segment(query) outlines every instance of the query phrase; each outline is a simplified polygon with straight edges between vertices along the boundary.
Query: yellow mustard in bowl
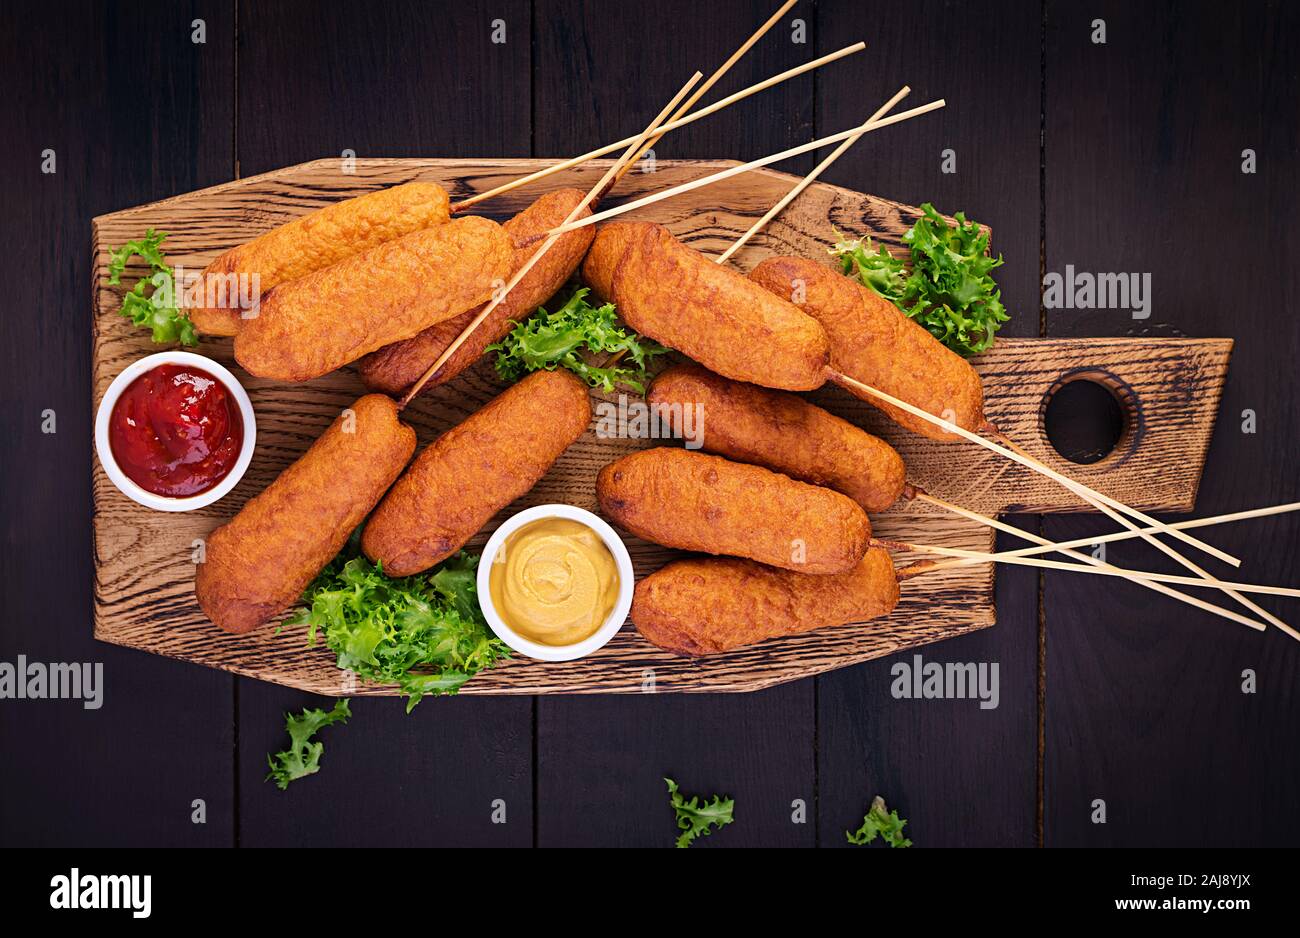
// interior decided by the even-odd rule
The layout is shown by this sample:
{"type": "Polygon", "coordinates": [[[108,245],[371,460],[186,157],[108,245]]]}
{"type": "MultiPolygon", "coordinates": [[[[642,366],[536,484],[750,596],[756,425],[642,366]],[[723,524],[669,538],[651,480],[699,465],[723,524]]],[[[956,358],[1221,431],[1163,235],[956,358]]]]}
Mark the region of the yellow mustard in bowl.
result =
{"type": "Polygon", "coordinates": [[[619,596],[619,576],[614,557],[598,534],[581,522],[560,518],[545,518],[529,523],[509,535],[495,554],[489,576],[490,597],[499,617],[521,636],[536,643],[554,646],[572,645],[593,635],[609,617],[619,596]]]}

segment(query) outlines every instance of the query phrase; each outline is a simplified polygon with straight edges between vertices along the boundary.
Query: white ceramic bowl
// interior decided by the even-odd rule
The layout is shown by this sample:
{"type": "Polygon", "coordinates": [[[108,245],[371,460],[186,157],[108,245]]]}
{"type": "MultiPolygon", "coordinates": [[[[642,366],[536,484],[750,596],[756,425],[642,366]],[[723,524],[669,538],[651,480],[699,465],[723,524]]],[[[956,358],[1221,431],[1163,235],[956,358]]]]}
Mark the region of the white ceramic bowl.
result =
{"type": "Polygon", "coordinates": [[[527,509],[512,516],[494,532],[483,549],[477,573],[477,592],[480,606],[490,627],[511,649],[531,658],[547,661],[568,661],[584,657],[604,646],[620,630],[628,615],[633,599],[634,575],[630,555],[622,540],[609,524],[591,512],[565,504],[546,504],[527,509]],[[489,585],[490,572],[498,550],[510,535],[521,527],[534,521],[551,518],[569,519],[582,523],[593,530],[607,546],[614,559],[619,579],[618,598],[610,615],[598,630],[586,639],[572,645],[556,646],[537,643],[522,636],[504,622],[493,606],[489,585]]]}
{"type": "Polygon", "coordinates": [[[100,461],[107,475],[120,491],[138,503],[157,510],[175,512],[188,511],[209,505],[224,497],[241,479],[251,462],[256,440],[256,426],[255,415],[248,394],[232,373],[222,365],[204,356],[184,351],[163,351],[146,356],[131,364],[111,382],[98,407],[95,428],[95,446],[100,461]],[[113,409],[121,394],[137,377],[164,363],[186,365],[206,371],[221,381],[238,404],[243,424],[243,439],[241,451],[231,471],[214,487],[196,495],[185,497],[168,497],[149,492],[127,477],[116,462],[109,441],[109,425],[113,409]]]}

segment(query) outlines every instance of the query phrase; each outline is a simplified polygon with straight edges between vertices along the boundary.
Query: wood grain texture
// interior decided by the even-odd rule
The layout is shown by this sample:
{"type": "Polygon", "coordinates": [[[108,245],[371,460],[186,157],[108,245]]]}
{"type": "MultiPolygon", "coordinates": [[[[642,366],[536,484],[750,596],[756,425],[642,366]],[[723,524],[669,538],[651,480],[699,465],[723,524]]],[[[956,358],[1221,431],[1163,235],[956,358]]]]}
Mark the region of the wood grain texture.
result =
{"type": "MultiPolygon", "coordinates": [[[[1221,413],[1207,457],[1198,514],[1213,514],[1300,499],[1300,423],[1295,380],[1300,334],[1294,312],[1300,308],[1300,239],[1293,221],[1300,210],[1300,145],[1295,108],[1300,82],[1293,53],[1300,17],[1296,4],[1248,2],[1213,8],[1171,2],[1129,3],[1091,3],[1084,14],[1072,3],[1047,4],[1046,271],[1138,271],[1152,276],[1151,318],[1136,322],[1126,310],[1052,310],[1047,317],[1050,336],[1233,334],[1237,340],[1221,413]],[[1093,18],[1106,20],[1107,42],[1091,40],[1093,18]],[[1246,149],[1256,152],[1256,173],[1242,173],[1246,149]],[[1247,409],[1256,415],[1256,433],[1243,432],[1247,409]],[[1195,232],[1215,232],[1210,252],[1195,232]]],[[[1150,603],[1147,592],[1122,583],[1105,590],[1049,572],[1043,595],[1046,630],[1046,844],[1065,846],[1294,846],[1300,834],[1293,781],[1300,773],[1300,730],[1295,719],[1300,681],[1300,645],[1274,629],[1261,635],[1167,602],[1150,603]],[[1230,823],[1188,824],[1209,803],[1227,809],[1230,823]],[[1107,823],[1092,822],[1095,799],[1106,801],[1107,823]],[[1256,692],[1243,693],[1246,670],[1256,674],[1256,692]]],[[[1206,538],[1243,559],[1242,580],[1294,585],[1300,564],[1300,518],[1289,515],[1212,529],[1206,538]]],[[[1111,544],[1109,559],[1122,565],[1185,572],[1144,544],[1111,544]]],[[[1046,533],[1054,538],[1086,536],[1110,528],[1083,517],[1046,520],[1046,533]]],[[[1270,598],[1262,605],[1289,623],[1300,623],[1300,602],[1270,598]]]]}
{"type": "MultiPolygon", "coordinates": [[[[334,669],[325,650],[304,653],[300,632],[265,629],[243,638],[221,635],[199,614],[192,597],[192,545],[278,475],[362,389],[350,369],[305,384],[284,385],[244,376],[258,416],[259,451],[243,482],[220,504],[179,516],[154,513],[124,499],[96,466],[97,637],[323,693],[341,693],[347,677],[334,669]]],[[[1190,506],[1227,356],[1227,342],[1185,339],[1172,343],[1030,343],[1006,341],[975,363],[986,380],[989,416],[1031,447],[1044,393],[1061,375],[1080,368],[1105,368],[1134,390],[1141,432],[1125,453],[1074,474],[1149,508],[1190,506]]],[[[701,661],[680,660],[654,650],[627,629],[599,654],[582,662],[546,664],[516,660],[468,684],[465,693],[637,692],[643,672],[653,667],[660,690],[701,691],[753,690],[993,624],[990,570],[967,568],[918,579],[888,622],[821,631],[701,661]]],[[[414,178],[435,179],[457,194],[510,172],[530,171],[538,161],[493,161],[485,165],[433,160],[359,161],[355,176],[340,173],[334,161],[320,161],[95,219],[96,263],[105,264],[108,247],[151,227],[172,231],[169,257],[184,268],[199,269],[237,228],[246,237],[327,200],[414,178]]],[[[1013,506],[1064,511],[1075,503],[1011,465],[970,445],[927,442],[886,425],[869,406],[846,395],[825,391],[815,397],[836,413],[880,433],[901,449],[913,480],[937,494],[990,514],[1013,506]]],[[[852,216],[854,228],[895,243],[914,209],[820,185],[793,206],[780,250],[814,256],[831,216],[852,216]]],[[[709,189],[710,208],[693,215],[681,199],[650,213],[705,251],[745,229],[747,212],[716,207],[735,203],[760,211],[791,179],[764,172],[734,184],[741,194],[709,189]],[[704,215],[712,234],[696,229],[704,215]]],[[[593,429],[570,449],[536,488],[509,509],[557,501],[595,509],[592,481],[598,467],[651,440],[601,439],[593,429]]],[[[499,390],[485,362],[472,373],[424,397],[406,413],[424,442],[468,416],[499,390]]],[[[121,294],[102,279],[96,292],[95,371],[96,399],[114,375],[148,348],[148,342],[115,313],[121,294]]],[[[993,544],[986,528],[912,507],[879,517],[880,535],[980,549],[993,544]]],[[[661,163],[657,173],[630,176],[629,194],[707,173],[720,165],[707,162],[661,163]]],[[[639,573],[647,573],[671,557],[671,552],[632,540],[630,546],[639,573]]],[[[228,339],[205,342],[202,351],[233,368],[228,339]]],[[[587,180],[603,169],[591,165],[573,175],[587,180]]],[[[392,688],[363,687],[357,693],[392,693],[392,688]]],[[[553,186],[572,181],[559,173],[553,186]]]]}

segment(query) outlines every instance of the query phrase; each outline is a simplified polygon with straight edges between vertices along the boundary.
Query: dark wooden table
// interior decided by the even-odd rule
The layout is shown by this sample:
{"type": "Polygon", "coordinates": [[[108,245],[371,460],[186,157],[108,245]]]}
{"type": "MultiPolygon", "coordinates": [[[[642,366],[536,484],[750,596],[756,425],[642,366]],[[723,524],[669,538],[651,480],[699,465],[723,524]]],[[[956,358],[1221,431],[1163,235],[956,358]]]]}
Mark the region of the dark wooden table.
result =
{"type": "MultiPolygon", "coordinates": [[[[0,12],[0,61],[7,138],[0,154],[7,191],[0,246],[11,273],[0,324],[3,530],[0,660],[103,661],[106,705],[88,712],[75,701],[0,701],[0,841],[25,844],[309,845],[668,845],[674,834],[661,776],[674,775],[688,791],[734,794],[738,820],[707,845],[839,845],[878,792],[909,819],[919,845],[1295,844],[1300,836],[1299,645],[1274,630],[1260,635],[1113,581],[1000,569],[996,628],[922,650],[926,660],[999,663],[1001,705],[893,699],[889,659],[751,695],[431,700],[407,717],[396,700],[356,700],[351,725],[328,733],[323,772],[282,792],[264,782],[266,754],[283,746],[282,712],[316,702],[304,694],[94,642],[91,636],[89,241],[92,215],[351,149],[361,156],[569,156],[636,130],[696,67],[708,73],[776,7],[776,1],[634,5],[576,0],[336,3],[272,2],[67,3],[44,0],[0,12]],[[1092,823],[1094,800],[1105,800],[1107,824],[1092,823]],[[57,173],[41,173],[44,150],[54,150],[57,173]],[[44,411],[55,411],[58,432],[42,433],[44,411]],[[1256,693],[1242,693],[1243,670],[1255,672],[1256,693]],[[505,802],[506,824],[492,823],[495,800],[505,802]],[[492,43],[494,19],[504,21],[506,42],[492,43]],[[206,823],[193,824],[194,800],[205,802],[206,823]],[[807,804],[806,824],[792,822],[797,800],[807,804]]],[[[916,102],[946,96],[946,111],[864,140],[827,173],[827,180],[895,199],[965,211],[993,227],[1012,334],[1233,336],[1238,341],[1198,504],[1199,515],[1300,499],[1300,416],[1294,384],[1300,344],[1297,4],[1274,3],[920,1],[898,5],[805,0],[722,81],[723,94],[862,37],[868,51],[669,136],[660,156],[754,158],[858,122],[905,80],[916,102]],[[1040,310],[1040,274],[1069,264],[1080,270],[1151,273],[1153,312],[1040,310]],[[955,153],[956,173],[942,172],[943,150],[955,153]],[[1242,173],[1245,149],[1255,151],[1256,172],[1242,173]]],[[[1248,560],[1242,577],[1275,584],[1300,580],[1300,519],[1292,516],[1217,528],[1209,539],[1248,560]]],[[[1043,521],[1054,539],[1110,529],[1093,516],[1043,521]]],[[[1132,565],[1164,561],[1131,543],[1117,548],[1132,565]]],[[[1278,615],[1300,623],[1300,602],[1268,601],[1278,615]]]]}

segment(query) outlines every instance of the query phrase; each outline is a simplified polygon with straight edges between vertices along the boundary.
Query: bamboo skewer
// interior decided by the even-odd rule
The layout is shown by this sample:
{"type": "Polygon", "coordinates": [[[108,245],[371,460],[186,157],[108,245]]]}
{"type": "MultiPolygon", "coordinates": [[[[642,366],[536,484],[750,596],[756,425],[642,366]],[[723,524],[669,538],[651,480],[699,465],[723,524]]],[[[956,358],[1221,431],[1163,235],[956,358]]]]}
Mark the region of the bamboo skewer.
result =
{"type": "Polygon", "coordinates": [[[1060,484],[1103,511],[1102,504],[1114,511],[1122,511],[1162,533],[1168,533],[1235,566],[1241,566],[1238,559],[1152,518],[1057,472],[1036,459],[1013,448],[995,442],[871,386],[828,368],[828,377],[837,382],[883,401],[1024,466],[1060,484]]]}
{"type": "MultiPolygon", "coordinates": [[[[861,41],[785,71],[663,125],[660,130],[665,133],[678,129],[717,112],[752,95],[865,49],[866,44],[861,41]]],[[[583,154],[551,165],[455,203],[449,208],[453,215],[481,202],[614,152],[634,142],[638,138],[631,136],[583,154]]]]}
{"type": "MultiPolygon", "coordinates": [[[[864,135],[859,133],[846,139],[806,176],[775,204],[723,253],[714,260],[719,264],[724,263],[746,244],[751,237],[763,228],[813,182],[836,160],[864,135]]],[[[910,93],[910,87],[905,86],[877,110],[867,122],[869,124],[881,118],[893,108],[896,104],[910,93]]]]}
{"type": "Polygon", "coordinates": [[[1015,557],[1006,552],[993,553],[934,545],[889,541],[879,541],[878,545],[895,549],[964,559],[974,563],[992,562],[1123,578],[1133,581],[1148,581],[1200,587],[1219,588],[1230,587],[1238,591],[1300,598],[1300,589],[1202,579],[1195,577],[1165,574],[1117,567],[1109,565],[1094,566],[1030,557],[1015,557]]]}
{"type": "MultiPolygon", "coordinates": [[[[884,401],[1025,466],[1061,484],[1125,527],[1136,531],[1136,524],[1119,514],[1120,509],[1150,526],[1159,527],[1159,533],[1169,533],[1239,566],[1240,561],[1154,519],[1059,473],[1024,452],[999,432],[1003,446],[891,395],[828,368],[828,374],[835,380],[884,401]]],[[[1290,626],[1239,592],[1225,587],[1224,592],[1243,606],[1289,634],[1297,635],[1290,626]]],[[[1213,580],[1211,575],[1151,534],[1142,534],[1143,538],[1205,580],[1213,580]]]]}
{"type": "MultiPolygon", "coordinates": [[[[720,66],[718,70],[693,92],[674,114],[671,120],[676,122],[690,112],[692,108],[735,63],[793,7],[797,0],[786,0],[768,20],[720,66]]],[[[668,128],[659,128],[651,138],[645,141],[614,177],[615,182],[632,169],[644,154],[658,143],[667,132],[668,128]]]]}
{"type": "MultiPolygon", "coordinates": [[[[1110,500],[1076,482],[1069,487],[1128,530],[1137,530],[1138,526],[1133,521],[1110,509],[1125,508],[1120,503],[1110,500]]],[[[1300,637],[1289,625],[1234,589],[1225,587],[1222,591],[1247,609],[1296,638],[1300,637]]],[[[1215,578],[1201,567],[1188,559],[1152,534],[1143,534],[1143,539],[1204,580],[1211,581],[1215,578]]],[[[1048,467],[1027,453],[1004,434],[995,430],[1002,443],[1008,451],[1024,460],[1024,464],[1041,472],[1048,467]]],[[[1126,513],[1148,524],[1152,519],[1132,509],[1127,509],[1126,513]]],[[[1186,541],[1190,536],[1178,530],[1170,530],[1171,534],[1186,541]]],[[[1233,566],[1240,565],[1238,560],[1233,566]]]]}
{"type": "MultiPolygon", "coordinates": [[[[1053,546],[1049,540],[1004,522],[980,514],[916,489],[916,497],[938,507],[992,528],[1044,546],[1053,546]]],[[[1257,630],[1262,630],[1266,627],[1259,622],[1205,601],[1197,597],[1188,595],[1163,584],[1147,580],[1134,580],[1137,584],[1203,610],[1257,630]]],[[[1073,557],[1093,566],[1109,566],[1105,562],[1086,554],[1062,548],[1060,553],[1073,557]]],[[[929,563],[926,572],[944,565],[937,563],[929,563]]],[[[948,563],[959,563],[963,561],[952,561],[948,563]]]]}
{"type": "MultiPolygon", "coordinates": [[[[404,396],[399,403],[399,410],[404,409],[420,391],[424,385],[451,357],[474,331],[508,295],[559,239],[560,233],[551,232],[538,250],[531,255],[510,280],[463,330],[404,396]]],[[[644,140],[648,138],[677,104],[703,76],[698,70],[693,76],[626,150],[621,157],[610,166],[604,175],[571,212],[567,219],[573,219],[593,201],[644,140]]]]}
{"type": "MultiPolygon", "coordinates": [[[[1002,552],[1009,556],[1032,556],[1043,553],[1066,550],[1077,547],[1087,547],[1140,537],[1145,533],[1158,533],[1161,528],[1140,528],[1136,530],[1127,530],[1091,537],[1084,537],[1062,542],[1045,541],[1041,545],[1002,552]]],[[[1300,510],[1300,501],[1197,519],[1192,519],[1169,524],[1168,527],[1180,530],[1203,527],[1293,512],[1300,510]]],[[[937,569],[942,569],[968,565],[964,562],[955,560],[937,564],[937,569]]],[[[1029,534],[1008,525],[1009,533],[1032,540],[1029,534]]],[[[926,494],[924,499],[937,503],[938,500],[926,494]]]]}
{"type": "Polygon", "coordinates": [[[560,234],[603,221],[607,219],[728,178],[844,140],[852,136],[873,131],[905,121],[945,106],[945,101],[940,99],[919,107],[892,115],[816,140],[670,188],[557,227],[546,233],[537,235],[519,242],[519,246],[525,246],[553,234],[560,234]]]}

